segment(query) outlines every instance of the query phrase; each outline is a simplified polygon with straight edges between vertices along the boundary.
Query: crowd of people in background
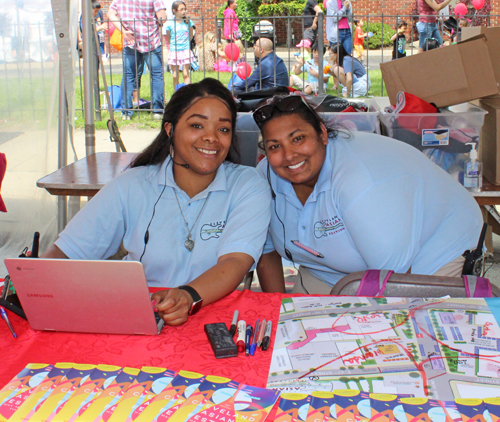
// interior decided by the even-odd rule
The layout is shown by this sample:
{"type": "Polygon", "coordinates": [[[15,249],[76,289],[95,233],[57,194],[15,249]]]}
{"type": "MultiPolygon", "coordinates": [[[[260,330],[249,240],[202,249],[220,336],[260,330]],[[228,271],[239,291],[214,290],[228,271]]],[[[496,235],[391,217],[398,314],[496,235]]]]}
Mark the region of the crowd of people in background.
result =
{"type": "MultiPolygon", "coordinates": [[[[303,29],[302,38],[296,46],[299,50],[294,54],[295,62],[289,70],[277,53],[273,37],[253,37],[253,48],[255,66],[243,77],[238,71],[240,63],[246,63],[247,51],[243,44],[243,37],[237,12],[237,0],[227,0],[223,14],[223,25],[219,40],[215,32],[209,30],[197,38],[201,40],[196,50],[196,25],[189,17],[186,3],[181,0],[114,0],[105,16],[98,1],[93,1],[94,26],[98,35],[98,43],[94,47],[95,55],[99,48],[104,62],[109,56],[106,40],[107,18],[124,36],[123,61],[123,80],[121,85],[123,118],[129,120],[138,101],[137,92],[141,85],[141,76],[147,67],[151,73],[153,118],[161,119],[164,101],[164,68],[172,73],[174,90],[191,83],[191,70],[231,72],[232,76],[227,86],[235,96],[244,92],[280,86],[289,86],[302,91],[307,95],[318,94],[321,79],[324,90],[333,89],[347,97],[367,96],[370,89],[370,80],[365,64],[365,45],[373,34],[368,31],[363,19],[355,19],[351,0],[324,0],[321,7],[316,0],[307,0],[302,13],[303,29]],[[321,52],[317,38],[319,13],[326,12],[325,36],[327,43],[321,52]],[[323,68],[319,69],[319,56],[323,55],[323,68]],[[166,46],[166,56],[162,50],[162,46],[166,46]]],[[[419,20],[416,25],[419,33],[419,52],[425,51],[440,47],[443,43],[436,15],[452,0],[438,3],[434,0],[418,0],[419,20]]],[[[399,59],[406,56],[408,24],[399,18],[391,41],[393,45],[392,60],[399,59]]],[[[467,25],[466,19],[460,19],[458,28],[467,25]]],[[[459,35],[459,28],[454,35],[452,41],[456,42],[459,35]]],[[[80,21],[79,48],[81,45],[81,25],[80,21]]]]}

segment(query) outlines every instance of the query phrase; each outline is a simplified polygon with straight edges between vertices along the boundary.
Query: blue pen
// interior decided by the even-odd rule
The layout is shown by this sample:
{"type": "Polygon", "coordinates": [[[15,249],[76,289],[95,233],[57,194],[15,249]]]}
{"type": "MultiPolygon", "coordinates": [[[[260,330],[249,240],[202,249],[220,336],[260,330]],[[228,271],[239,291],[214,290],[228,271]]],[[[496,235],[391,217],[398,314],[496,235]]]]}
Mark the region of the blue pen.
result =
{"type": "Polygon", "coordinates": [[[17,338],[17,334],[15,332],[5,311],[1,306],[0,308],[0,313],[2,317],[6,323],[14,338],[17,338]]]}
{"type": "Polygon", "coordinates": [[[256,342],[259,331],[259,319],[257,319],[255,326],[254,332],[253,334],[253,338],[252,342],[250,346],[250,355],[253,357],[257,346],[256,342]]]}
{"type": "Polygon", "coordinates": [[[252,338],[253,330],[251,325],[248,325],[246,331],[246,347],[245,351],[247,356],[250,354],[251,338],[252,338]]]}

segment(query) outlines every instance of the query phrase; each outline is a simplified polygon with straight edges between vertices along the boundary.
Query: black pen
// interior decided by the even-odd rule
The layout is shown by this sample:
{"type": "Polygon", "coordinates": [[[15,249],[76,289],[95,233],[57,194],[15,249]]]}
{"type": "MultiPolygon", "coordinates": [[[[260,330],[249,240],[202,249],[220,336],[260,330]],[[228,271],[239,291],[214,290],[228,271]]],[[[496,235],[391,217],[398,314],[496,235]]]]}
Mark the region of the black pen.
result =
{"type": "Polygon", "coordinates": [[[270,340],[272,328],[272,321],[268,321],[266,325],[266,329],[264,337],[262,344],[262,350],[265,351],[267,350],[270,344],[270,340]]]}
{"type": "Polygon", "coordinates": [[[15,332],[5,311],[1,306],[0,308],[0,313],[2,317],[6,323],[14,338],[17,338],[17,334],[15,332]]]}
{"type": "Polygon", "coordinates": [[[236,331],[238,318],[239,312],[238,310],[235,310],[233,316],[232,322],[229,331],[231,336],[235,336],[234,335],[236,331]]]}

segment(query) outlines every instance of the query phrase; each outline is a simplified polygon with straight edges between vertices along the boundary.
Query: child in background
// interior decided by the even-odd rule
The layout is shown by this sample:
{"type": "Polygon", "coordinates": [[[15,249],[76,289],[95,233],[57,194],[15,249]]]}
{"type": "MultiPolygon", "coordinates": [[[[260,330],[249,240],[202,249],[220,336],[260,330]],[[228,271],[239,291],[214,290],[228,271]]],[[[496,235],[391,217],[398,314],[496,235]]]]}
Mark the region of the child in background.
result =
{"type": "Polygon", "coordinates": [[[460,42],[461,40],[461,29],[468,26],[468,20],[465,18],[460,18],[458,24],[458,31],[454,34],[453,35],[452,42],[455,43],[460,42]]]}
{"type": "Polygon", "coordinates": [[[361,62],[365,61],[364,60],[364,38],[368,37],[368,34],[363,32],[362,27],[364,23],[362,19],[357,20],[353,19],[354,23],[356,27],[354,35],[354,42],[353,44],[354,48],[354,52],[353,56],[361,62]]]}
{"type": "MultiPolygon", "coordinates": [[[[318,67],[319,63],[319,53],[318,44],[316,41],[312,48],[313,60],[304,61],[300,56],[296,57],[297,63],[293,65],[290,77],[290,86],[302,90],[306,95],[317,94],[319,85],[318,80],[319,77],[323,77],[325,91],[326,91],[329,78],[328,74],[324,75],[324,68],[320,72],[318,67]],[[305,80],[299,76],[303,71],[307,71],[307,80],[305,80]]],[[[326,47],[323,45],[323,56],[326,51],[326,47]]]]}
{"type": "Polygon", "coordinates": [[[407,29],[407,23],[404,21],[399,21],[397,32],[390,38],[393,43],[392,61],[399,58],[406,57],[406,52],[405,48],[406,40],[405,33],[407,29]]]}
{"type": "Polygon", "coordinates": [[[216,62],[214,66],[214,70],[218,72],[231,72],[232,70],[230,64],[228,60],[225,52],[225,48],[228,44],[229,43],[225,40],[220,40],[222,41],[218,44],[217,55],[218,61],[216,62]]]}
{"type": "Polygon", "coordinates": [[[170,45],[170,49],[168,57],[168,63],[171,68],[173,77],[174,89],[179,83],[179,66],[182,70],[183,78],[185,85],[190,83],[189,71],[192,63],[195,59],[194,55],[190,49],[190,43],[193,36],[193,23],[186,15],[187,8],[185,3],[181,0],[173,1],[172,8],[174,19],[167,22],[166,29],[166,37],[167,41],[170,45]]]}
{"type": "Polygon", "coordinates": [[[204,40],[201,46],[201,52],[199,53],[199,57],[200,71],[213,71],[216,60],[217,52],[217,46],[215,33],[209,30],[204,36],[204,40]]]}

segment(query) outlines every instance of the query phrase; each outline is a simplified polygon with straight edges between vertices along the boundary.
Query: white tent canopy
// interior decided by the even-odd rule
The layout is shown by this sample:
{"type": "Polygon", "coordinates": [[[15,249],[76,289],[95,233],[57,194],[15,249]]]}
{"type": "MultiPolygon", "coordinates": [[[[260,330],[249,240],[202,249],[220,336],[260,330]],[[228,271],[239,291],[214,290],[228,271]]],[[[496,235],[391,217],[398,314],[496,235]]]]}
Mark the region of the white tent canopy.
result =
{"type": "MultiPolygon", "coordinates": [[[[66,164],[67,129],[74,115],[77,22],[79,5],[77,1],[65,0],[0,0],[0,83],[2,94],[0,98],[0,152],[5,153],[7,158],[7,171],[2,186],[2,193],[8,212],[0,214],[0,278],[6,274],[2,259],[19,255],[25,246],[31,247],[34,231],[41,232],[41,249],[44,249],[54,241],[58,231],[58,201],[44,190],[36,187],[36,180],[66,164]]],[[[84,4],[90,9],[90,0],[84,0],[84,4]]]]}

